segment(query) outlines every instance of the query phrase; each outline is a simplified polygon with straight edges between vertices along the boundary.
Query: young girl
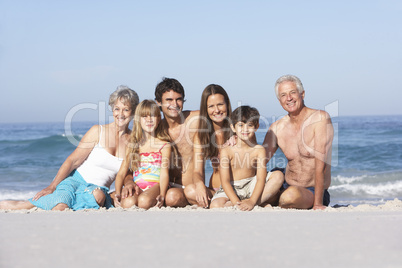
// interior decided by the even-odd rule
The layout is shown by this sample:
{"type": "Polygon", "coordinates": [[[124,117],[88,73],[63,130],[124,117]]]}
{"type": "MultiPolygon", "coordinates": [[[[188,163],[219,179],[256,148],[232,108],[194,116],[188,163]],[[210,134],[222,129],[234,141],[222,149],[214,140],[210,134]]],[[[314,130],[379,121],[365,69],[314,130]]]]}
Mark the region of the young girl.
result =
{"type": "Polygon", "coordinates": [[[160,107],[153,100],[144,100],[138,106],[135,112],[133,130],[131,134],[130,141],[126,149],[126,156],[117,175],[115,184],[116,192],[116,198],[120,203],[116,204],[126,208],[135,205],[141,208],[148,209],[154,206],[162,207],[168,187],[169,179],[169,167],[171,150],[170,137],[160,123],[161,119],[160,107]],[[123,181],[128,174],[129,170],[133,172],[134,183],[141,189],[130,198],[121,199],[123,181]]]}

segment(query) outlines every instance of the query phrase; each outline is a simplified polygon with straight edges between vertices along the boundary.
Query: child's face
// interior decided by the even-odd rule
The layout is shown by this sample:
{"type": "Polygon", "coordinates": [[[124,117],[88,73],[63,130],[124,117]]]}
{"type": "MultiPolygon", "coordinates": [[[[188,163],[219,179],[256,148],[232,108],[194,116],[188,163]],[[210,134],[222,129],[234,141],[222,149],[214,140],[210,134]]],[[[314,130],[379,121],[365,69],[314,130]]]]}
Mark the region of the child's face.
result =
{"type": "Polygon", "coordinates": [[[143,130],[148,133],[153,133],[157,127],[160,121],[160,118],[156,116],[150,115],[146,116],[141,116],[140,122],[143,130]]]}
{"type": "Polygon", "coordinates": [[[235,124],[235,126],[231,125],[232,130],[235,132],[238,138],[244,141],[247,141],[252,139],[255,137],[255,133],[258,128],[258,124],[256,127],[253,122],[249,122],[245,123],[240,121],[235,124]]]}

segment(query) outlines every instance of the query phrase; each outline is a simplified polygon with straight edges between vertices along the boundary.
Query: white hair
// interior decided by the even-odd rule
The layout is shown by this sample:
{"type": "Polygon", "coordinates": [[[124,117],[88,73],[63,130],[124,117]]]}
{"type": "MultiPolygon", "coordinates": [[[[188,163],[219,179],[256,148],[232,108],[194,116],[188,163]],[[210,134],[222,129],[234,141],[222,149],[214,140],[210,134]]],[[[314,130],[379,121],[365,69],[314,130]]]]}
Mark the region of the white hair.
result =
{"type": "Polygon", "coordinates": [[[278,88],[279,90],[279,85],[284,82],[293,82],[296,86],[297,90],[298,88],[299,93],[303,93],[304,92],[304,88],[302,83],[300,79],[297,76],[288,74],[289,75],[284,75],[277,79],[277,80],[275,84],[275,92],[278,99],[279,99],[279,95],[278,88]]]}
{"type": "Polygon", "coordinates": [[[113,107],[117,100],[119,100],[123,102],[123,103],[128,102],[126,103],[130,104],[132,110],[135,111],[136,108],[139,103],[139,98],[137,93],[133,90],[126,86],[122,85],[121,85],[117,87],[117,88],[110,96],[109,100],[109,104],[113,109],[113,107]]]}

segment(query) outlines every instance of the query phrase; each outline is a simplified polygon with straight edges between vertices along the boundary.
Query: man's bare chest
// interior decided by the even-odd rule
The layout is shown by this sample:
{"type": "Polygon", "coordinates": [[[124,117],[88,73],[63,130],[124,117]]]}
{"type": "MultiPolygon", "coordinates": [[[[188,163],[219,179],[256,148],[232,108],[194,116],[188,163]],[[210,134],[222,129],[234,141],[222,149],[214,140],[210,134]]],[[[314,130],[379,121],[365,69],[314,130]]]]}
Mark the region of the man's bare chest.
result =
{"type": "Polygon", "coordinates": [[[292,133],[288,133],[284,135],[278,140],[278,144],[284,154],[289,161],[298,159],[303,158],[310,158],[314,157],[314,140],[309,133],[304,133],[301,131],[292,133]]]}
{"type": "Polygon", "coordinates": [[[195,133],[196,132],[191,132],[185,129],[181,131],[177,130],[171,131],[169,129],[169,134],[174,143],[177,147],[179,151],[183,158],[184,157],[192,156],[193,149],[194,143],[193,144],[195,133]]]}

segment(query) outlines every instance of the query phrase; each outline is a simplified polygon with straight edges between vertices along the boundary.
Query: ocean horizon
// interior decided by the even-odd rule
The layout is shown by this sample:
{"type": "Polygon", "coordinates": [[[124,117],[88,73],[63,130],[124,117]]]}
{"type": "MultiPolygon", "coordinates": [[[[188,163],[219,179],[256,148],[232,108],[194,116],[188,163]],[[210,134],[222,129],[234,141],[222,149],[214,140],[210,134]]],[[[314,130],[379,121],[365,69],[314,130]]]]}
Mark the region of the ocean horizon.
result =
{"type": "MultiPolygon", "coordinates": [[[[335,131],[332,159],[332,181],[329,190],[331,197],[331,206],[338,205],[382,204],[389,200],[402,199],[402,115],[376,116],[342,116],[332,118],[335,131]]],[[[49,185],[61,165],[68,155],[72,153],[78,142],[90,127],[99,122],[79,121],[74,121],[68,124],[63,122],[13,123],[0,123],[0,200],[11,199],[28,199],[49,185]]],[[[275,167],[286,165],[286,159],[279,149],[278,151],[268,164],[268,170],[275,167]]],[[[264,138],[268,125],[261,121],[261,126],[257,134],[257,141],[261,144],[264,138]]],[[[207,185],[212,171],[210,163],[206,164],[206,181],[207,185]]]]}

